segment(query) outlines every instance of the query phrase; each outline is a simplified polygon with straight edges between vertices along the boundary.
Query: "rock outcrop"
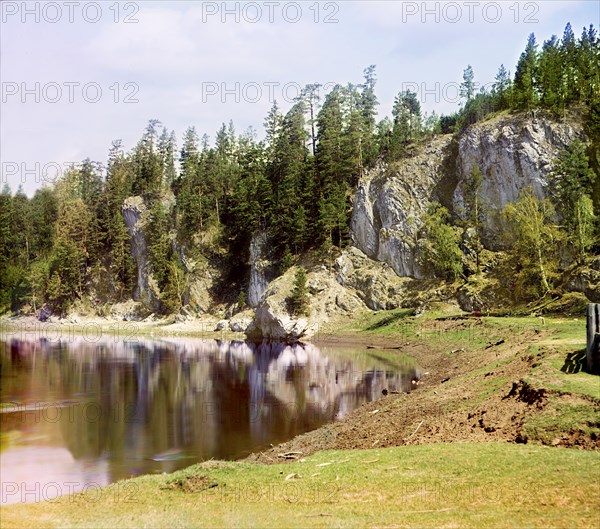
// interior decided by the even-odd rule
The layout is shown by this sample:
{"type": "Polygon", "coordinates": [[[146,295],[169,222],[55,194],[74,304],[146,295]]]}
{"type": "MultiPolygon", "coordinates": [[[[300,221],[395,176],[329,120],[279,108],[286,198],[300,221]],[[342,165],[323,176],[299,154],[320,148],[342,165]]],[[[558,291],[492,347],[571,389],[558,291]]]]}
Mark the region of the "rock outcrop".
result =
{"type": "Polygon", "coordinates": [[[288,299],[292,292],[295,275],[297,268],[293,267],[286,271],[283,275],[271,282],[263,295],[257,308],[252,322],[246,330],[247,335],[251,340],[264,339],[294,342],[314,335],[318,333],[320,325],[328,321],[333,314],[352,313],[364,308],[364,305],[355,293],[341,286],[330,272],[324,267],[318,271],[307,274],[307,286],[309,291],[310,307],[307,315],[296,317],[289,314],[288,299]]]}
{"type": "Polygon", "coordinates": [[[556,155],[576,138],[585,139],[580,118],[568,116],[559,121],[539,111],[517,116],[504,114],[468,127],[453,144],[452,136],[439,136],[433,139],[414,155],[388,166],[381,163],[362,178],[357,189],[351,223],[351,233],[353,244],[370,258],[386,263],[401,277],[428,278],[429,272],[423,264],[419,231],[427,203],[434,200],[442,203],[456,216],[464,215],[464,188],[474,166],[484,174],[480,198],[484,210],[483,241],[486,247],[492,250],[502,249],[500,211],[507,203],[515,201],[523,189],[531,186],[539,199],[549,195],[548,178],[556,155]]]}
{"type": "Polygon", "coordinates": [[[597,257],[592,260],[589,267],[583,267],[577,270],[576,273],[570,273],[565,285],[570,291],[583,293],[592,303],[600,303],[600,257],[597,257]]]}
{"type": "Polygon", "coordinates": [[[500,249],[499,238],[501,231],[501,219],[499,213],[507,204],[516,200],[523,189],[531,187],[538,198],[542,198],[548,195],[548,177],[557,154],[576,138],[584,137],[580,120],[572,119],[557,121],[538,111],[522,116],[505,116],[482,122],[468,128],[459,138],[456,171],[458,182],[453,197],[453,206],[456,213],[462,215],[464,208],[464,188],[473,168],[478,167],[484,177],[480,197],[485,213],[483,222],[485,246],[493,250],[500,249]]]}
{"type": "Polygon", "coordinates": [[[362,251],[354,247],[349,247],[335,262],[336,279],[342,286],[354,289],[366,306],[373,310],[389,310],[402,306],[406,298],[406,286],[410,279],[399,277],[390,266],[384,263],[375,261],[366,256],[362,251]]]}
{"type": "Polygon", "coordinates": [[[252,238],[250,245],[250,263],[251,267],[248,291],[247,302],[250,307],[257,307],[261,298],[268,286],[267,272],[270,262],[266,259],[267,251],[267,237],[265,232],[257,232],[252,238]]]}
{"type": "Polygon", "coordinates": [[[142,197],[138,196],[128,197],[124,202],[123,209],[124,221],[130,236],[132,254],[137,266],[138,276],[136,288],[134,292],[134,300],[141,301],[153,310],[158,310],[160,305],[159,298],[160,293],[157,285],[151,274],[151,270],[147,255],[147,244],[145,239],[144,230],[148,220],[149,212],[142,197]]]}
{"type": "Polygon", "coordinates": [[[423,278],[428,275],[422,263],[422,254],[418,240],[418,232],[422,225],[422,216],[444,174],[445,160],[449,155],[451,136],[447,135],[434,138],[416,155],[389,166],[379,164],[362,178],[357,188],[351,222],[351,233],[353,244],[370,258],[387,263],[400,276],[423,278]]]}

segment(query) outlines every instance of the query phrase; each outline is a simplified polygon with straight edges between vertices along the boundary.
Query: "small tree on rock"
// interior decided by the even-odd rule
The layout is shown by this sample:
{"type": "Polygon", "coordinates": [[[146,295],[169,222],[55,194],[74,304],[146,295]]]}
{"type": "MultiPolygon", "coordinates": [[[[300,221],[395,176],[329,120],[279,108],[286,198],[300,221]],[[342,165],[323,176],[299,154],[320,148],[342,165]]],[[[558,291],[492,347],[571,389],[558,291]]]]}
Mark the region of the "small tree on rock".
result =
{"type": "Polygon", "coordinates": [[[293,289],[289,298],[288,299],[288,305],[291,314],[296,316],[308,314],[308,309],[309,301],[307,283],[307,276],[304,268],[300,268],[296,271],[293,289]]]}

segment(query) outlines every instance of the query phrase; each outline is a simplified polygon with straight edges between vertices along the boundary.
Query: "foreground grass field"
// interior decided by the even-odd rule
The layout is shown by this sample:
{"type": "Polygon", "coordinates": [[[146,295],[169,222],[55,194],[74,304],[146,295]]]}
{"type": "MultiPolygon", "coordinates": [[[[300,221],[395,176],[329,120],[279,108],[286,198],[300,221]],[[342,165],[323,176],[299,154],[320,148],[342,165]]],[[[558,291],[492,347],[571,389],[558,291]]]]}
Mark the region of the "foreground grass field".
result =
{"type": "Polygon", "coordinates": [[[600,460],[595,452],[559,448],[501,443],[468,444],[458,443],[399,447],[371,450],[325,451],[291,464],[264,465],[241,462],[206,462],[170,475],[147,476],[117,483],[107,488],[39,503],[1,508],[1,525],[6,528],[67,527],[265,527],[271,528],[304,527],[472,527],[476,528],[551,527],[597,527],[600,513],[600,460]]]}

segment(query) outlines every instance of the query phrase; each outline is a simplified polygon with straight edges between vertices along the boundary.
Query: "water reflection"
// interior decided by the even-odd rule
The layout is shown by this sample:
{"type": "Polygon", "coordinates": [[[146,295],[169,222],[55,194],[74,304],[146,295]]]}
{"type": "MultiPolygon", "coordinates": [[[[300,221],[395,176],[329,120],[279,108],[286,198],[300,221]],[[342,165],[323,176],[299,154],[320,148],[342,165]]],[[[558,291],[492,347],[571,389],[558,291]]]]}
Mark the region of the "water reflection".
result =
{"type": "Polygon", "coordinates": [[[410,391],[412,379],[419,374],[408,357],[388,358],[374,351],[328,348],[323,350],[311,345],[258,344],[190,339],[139,340],[128,342],[108,339],[93,343],[73,336],[67,342],[53,342],[43,339],[20,340],[4,338],[0,343],[2,412],[0,416],[2,488],[2,503],[45,499],[43,488],[49,482],[57,483],[60,493],[84,489],[89,484],[103,485],[131,475],[175,470],[205,459],[236,459],[262,447],[280,442],[344,416],[362,403],[379,398],[384,387],[391,391],[410,391]],[[31,492],[23,498],[22,487],[31,492]],[[20,484],[13,494],[13,486],[6,483],[20,484]]]}

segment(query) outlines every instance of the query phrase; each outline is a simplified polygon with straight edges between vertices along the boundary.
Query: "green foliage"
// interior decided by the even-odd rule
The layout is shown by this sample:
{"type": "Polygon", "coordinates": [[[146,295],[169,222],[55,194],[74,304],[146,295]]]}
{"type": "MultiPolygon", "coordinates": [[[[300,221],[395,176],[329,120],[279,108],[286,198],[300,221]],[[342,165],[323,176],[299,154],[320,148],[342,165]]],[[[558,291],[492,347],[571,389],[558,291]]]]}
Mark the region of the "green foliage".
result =
{"type": "Polygon", "coordinates": [[[175,313],[179,311],[184,304],[186,292],[188,287],[186,274],[178,260],[173,258],[166,264],[166,276],[163,291],[160,298],[166,312],[169,313],[175,313]]]}
{"type": "Polygon", "coordinates": [[[593,203],[590,197],[586,195],[581,195],[575,206],[575,221],[576,231],[573,237],[578,257],[581,263],[588,253],[589,249],[598,243],[598,237],[596,223],[596,216],[594,213],[593,203]]]}
{"type": "Polygon", "coordinates": [[[309,302],[306,270],[303,268],[298,268],[295,275],[294,286],[290,296],[287,301],[289,310],[292,315],[299,316],[308,314],[309,306],[309,302]]]}
{"type": "MultiPolygon", "coordinates": [[[[266,233],[275,267],[285,271],[303,251],[316,250],[315,255],[331,255],[348,243],[352,194],[358,182],[379,158],[394,160],[411,154],[414,144],[439,133],[455,133],[499,110],[546,108],[558,114],[574,103],[586,105],[589,148],[574,143],[558,159],[552,188],[566,215],[564,228],[580,260],[596,249],[600,193],[594,171],[600,169],[600,79],[599,40],[594,27],[585,28],[578,40],[568,24],[561,39],[552,37],[539,48],[532,33],[516,67],[514,79],[502,64],[490,91],[476,92],[472,67],[465,68],[461,90],[464,107],[449,116],[423,115],[417,94],[406,89],[396,97],[391,115],[376,123],[377,107],[375,65],[365,68],[361,84],[337,85],[325,95],[318,84],[307,84],[291,108],[284,115],[275,102],[265,120],[265,141],[258,141],[253,129],[237,135],[233,122],[224,123],[216,133],[213,146],[205,133],[200,139],[194,127],[186,129],[179,151],[174,133],[151,119],[133,148],[125,153],[120,140],[113,141],[106,166],[88,159],[70,168],[54,186],[38,190],[31,200],[19,189],[13,197],[6,185],[0,194],[0,311],[16,310],[28,303],[34,310],[47,301],[64,311],[73,300],[87,292],[94,276],[92,270],[105,270],[110,282],[109,298],[127,299],[136,287],[137,271],[131,251],[130,235],[123,217],[124,199],[139,194],[151,212],[145,229],[150,263],[165,311],[176,311],[185,303],[188,274],[173,252],[218,257],[235,285],[229,295],[234,298],[240,277],[247,277],[250,239],[258,232],[266,233]],[[168,212],[163,205],[174,199],[168,212]]],[[[456,229],[450,226],[447,211],[432,208],[424,228],[430,262],[436,274],[452,279],[462,275],[456,229]]],[[[479,200],[479,175],[472,175],[465,190],[466,227],[475,229],[477,262],[480,254],[480,221],[483,210],[479,200]]]]}
{"type": "Polygon", "coordinates": [[[481,271],[480,266],[480,258],[483,247],[481,240],[482,222],[485,209],[480,196],[484,178],[480,170],[477,166],[473,166],[471,173],[465,180],[464,195],[464,211],[466,222],[466,227],[471,228],[474,232],[475,236],[472,242],[473,244],[476,257],[476,270],[478,274],[481,271]]]}
{"type": "Polygon", "coordinates": [[[595,243],[594,224],[595,217],[591,198],[597,177],[594,171],[590,167],[585,145],[579,140],[574,140],[565,150],[560,153],[555,161],[553,171],[550,178],[553,191],[553,198],[563,215],[568,237],[574,242],[578,259],[584,259],[588,249],[595,243]]]}
{"type": "Polygon", "coordinates": [[[150,216],[145,235],[148,242],[148,254],[149,262],[152,268],[153,275],[162,291],[167,283],[169,263],[172,253],[169,237],[169,227],[168,218],[165,209],[160,201],[155,201],[150,210],[150,216]]]}
{"type": "Polygon", "coordinates": [[[474,97],[475,93],[474,73],[471,65],[468,65],[463,74],[463,81],[460,87],[460,96],[468,102],[474,97]]]}
{"type": "Polygon", "coordinates": [[[537,45],[535,36],[532,32],[528,38],[526,49],[521,55],[516,68],[514,84],[514,97],[517,108],[524,109],[529,109],[536,106],[538,101],[537,90],[538,60],[537,45]]]}
{"type": "Polygon", "coordinates": [[[30,287],[31,285],[29,301],[34,311],[36,311],[44,302],[47,299],[48,287],[50,279],[50,263],[47,259],[40,258],[32,264],[30,274],[30,287]]]}
{"type": "Polygon", "coordinates": [[[511,98],[512,81],[509,73],[503,64],[501,64],[495,77],[495,81],[492,88],[492,94],[495,99],[495,106],[500,109],[510,108],[512,103],[511,98]]]}
{"type": "Polygon", "coordinates": [[[50,278],[47,288],[47,293],[48,299],[52,304],[55,309],[64,314],[68,309],[72,303],[74,297],[80,297],[82,292],[83,282],[82,271],[84,258],[78,245],[73,241],[59,237],[55,246],[50,260],[49,273],[50,278]]]}
{"type": "Polygon", "coordinates": [[[538,200],[531,188],[521,191],[519,199],[514,203],[508,204],[505,209],[508,231],[508,239],[511,246],[511,253],[517,267],[516,281],[515,286],[517,296],[533,298],[547,294],[551,288],[550,281],[557,265],[556,250],[562,235],[553,222],[554,208],[548,199],[538,200]]]}
{"type": "Polygon", "coordinates": [[[501,110],[530,110],[538,108],[546,108],[556,114],[562,114],[568,105],[581,102],[591,108],[597,101],[600,88],[600,42],[594,27],[584,28],[580,40],[575,39],[571,26],[567,24],[562,39],[554,36],[544,42],[540,51],[534,33],[529,35],[526,46],[517,63],[513,81],[505,67],[501,65],[489,92],[482,88],[479,94],[474,94],[473,72],[470,66],[463,72],[463,81],[460,87],[461,98],[467,102],[453,121],[452,116],[441,116],[441,132],[453,132],[455,122],[460,130],[484,118],[491,113],[501,110]]]}
{"type": "Polygon", "coordinates": [[[237,302],[237,309],[241,311],[247,308],[247,300],[245,292],[241,290],[238,295],[237,302]]]}
{"type": "Polygon", "coordinates": [[[396,96],[392,112],[393,118],[393,126],[390,144],[390,151],[392,158],[398,158],[405,154],[407,145],[410,141],[420,138],[422,131],[422,125],[421,108],[416,93],[407,90],[400,93],[396,96]]]}
{"type": "Polygon", "coordinates": [[[575,209],[575,205],[581,196],[591,194],[593,185],[596,179],[596,175],[589,165],[589,159],[586,152],[586,146],[579,140],[574,140],[567,148],[560,153],[555,161],[553,171],[551,175],[551,181],[557,203],[561,205],[564,209],[568,218],[572,221],[572,214],[575,209]]]}
{"type": "Polygon", "coordinates": [[[426,260],[433,269],[435,274],[440,277],[450,280],[454,280],[462,275],[462,253],[459,246],[459,234],[457,229],[449,224],[449,215],[448,210],[436,202],[432,202],[429,206],[427,213],[424,217],[423,234],[426,245],[426,260]]]}
{"type": "Polygon", "coordinates": [[[286,246],[283,253],[280,263],[279,271],[281,275],[294,264],[294,259],[292,254],[287,246],[286,246]]]}

